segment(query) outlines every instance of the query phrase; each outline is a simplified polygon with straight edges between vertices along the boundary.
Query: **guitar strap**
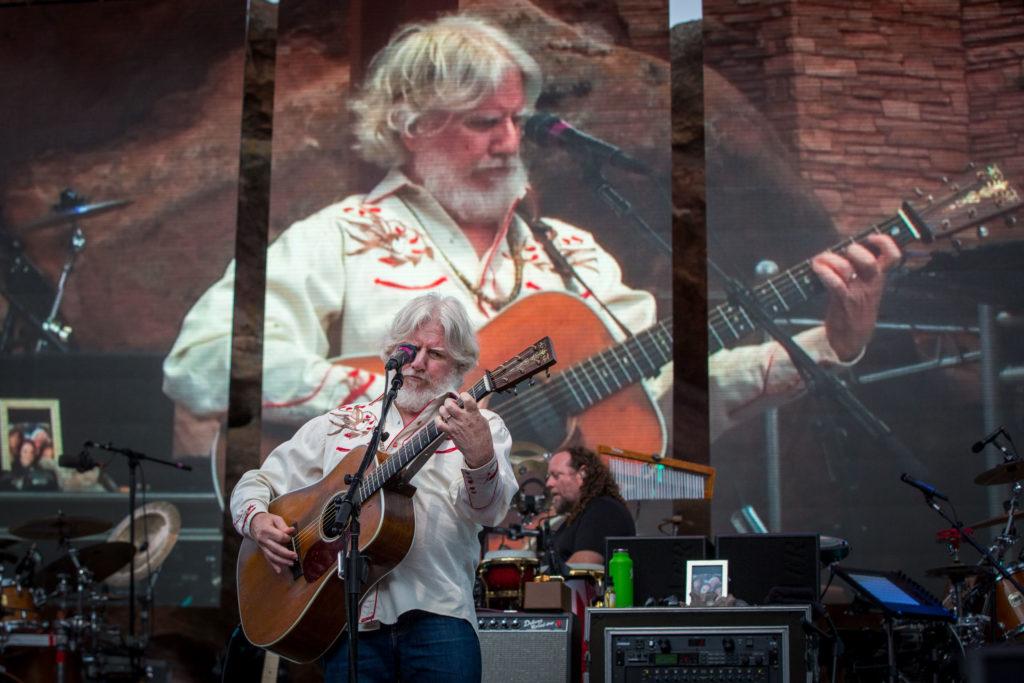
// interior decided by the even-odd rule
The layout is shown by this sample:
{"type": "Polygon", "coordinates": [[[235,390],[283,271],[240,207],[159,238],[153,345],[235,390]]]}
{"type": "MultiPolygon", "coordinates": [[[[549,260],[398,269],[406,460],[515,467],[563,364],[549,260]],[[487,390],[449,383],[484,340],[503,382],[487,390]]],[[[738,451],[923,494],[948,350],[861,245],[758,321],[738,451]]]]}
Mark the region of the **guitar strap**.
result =
{"type": "MultiPolygon", "coordinates": [[[[443,401],[449,397],[458,398],[454,393],[449,392],[434,399],[407,425],[396,435],[389,445],[389,450],[400,446],[430,422],[436,415],[443,401]]],[[[430,457],[435,453],[437,448],[444,439],[442,438],[431,444],[402,470],[398,478],[407,485],[411,480],[425,464],[430,457]]]]}
{"type": "Polygon", "coordinates": [[[531,230],[536,240],[540,242],[544,250],[548,256],[556,272],[560,275],[567,290],[572,291],[574,282],[582,287],[584,292],[589,292],[594,300],[617,326],[628,339],[634,336],[631,330],[626,326],[619,319],[596,293],[582,278],[565,256],[559,251],[553,240],[554,230],[541,218],[531,219],[527,216],[521,215],[531,230]]]}

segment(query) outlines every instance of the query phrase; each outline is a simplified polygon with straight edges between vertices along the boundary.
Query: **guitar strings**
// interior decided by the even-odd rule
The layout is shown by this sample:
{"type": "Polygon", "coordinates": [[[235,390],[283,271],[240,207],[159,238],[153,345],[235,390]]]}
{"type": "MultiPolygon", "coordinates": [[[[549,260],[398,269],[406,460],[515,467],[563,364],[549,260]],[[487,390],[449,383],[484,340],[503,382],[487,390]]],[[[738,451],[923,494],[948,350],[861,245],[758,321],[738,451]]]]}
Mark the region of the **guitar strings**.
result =
{"type": "Polygon", "coordinates": [[[671,339],[664,339],[669,333],[666,325],[671,323],[671,318],[667,318],[649,329],[654,333],[647,338],[647,344],[635,337],[619,345],[630,358],[633,366],[637,368],[637,377],[633,378],[622,366],[620,361],[610,362],[608,356],[614,359],[614,349],[608,349],[569,368],[556,376],[547,396],[540,393],[532,394],[528,393],[508,405],[507,409],[502,405],[501,415],[510,422],[542,406],[545,401],[550,401],[557,408],[568,408],[572,401],[586,407],[586,403],[577,397],[577,393],[591,393],[583,386],[583,380],[575,378],[576,383],[580,386],[579,390],[573,388],[569,376],[582,374],[584,379],[589,381],[598,395],[602,396],[599,383],[607,388],[603,396],[608,396],[636,382],[644,376],[641,367],[651,365],[653,370],[661,366],[650,362],[650,355],[661,356],[660,346],[666,346],[669,356],[671,355],[671,339]],[[616,381],[616,386],[612,389],[605,380],[607,376],[616,381]],[[598,366],[598,358],[604,362],[606,370],[604,375],[598,366]],[[589,363],[594,369],[586,368],[589,363]]]}
{"type": "MultiPolygon", "coordinates": [[[[788,297],[798,290],[805,300],[811,297],[804,296],[800,287],[793,281],[798,273],[803,276],[813,272],[811,261],[807,260],[754,288],[755,297],[764,307],[770,307],[773,301],[788,297]],[[778,291],[780,296],[773,296],[773,290],[778,291]]],[[[1001,181],[1001,175],[990,170],[975,173],[974,180],[963,187],[952,185],[952,189],[945,195],[916,210],[923,217],[928,217],[950,207],[952,200],[962,197],[981,188],[1001,181]]],[[[740,337],[753,329],[753,324],[742,309],[738,309],[729,302],[716,308],[709,317],[709,324],[721,343],[721,335],[738,325],[740,329],[737,334],[728,336],[740,337]],[[741,312],[746,320],[746,325],[737,317],[741,312]]],[[[859,242],[872,233],[879,233],[901,223],[900,216],[894,216],[852,237],[831,248],[830,251],[839,251],[854,242],[859,242]]],[[[818,292],[823,286],[815,276],[811,284],[818,292]]],[[[914,240],[908,239],[903,244],[909,243],[914,240]]]]}
{"type": "MultiPolygon", "coordinates": [[[[436,440],[440,434],[432,420],[411,435],[404,445],[367,474],[360,486],[356,497],[361,502],[366,500],[404,467],[418,457],[429,444],[436,440]]],[[[324,507],[319,518],[312,520],[296,532],[294,537],[301,546],[312,540],[320,539],[321,531],[334,523],[338,506],[333,500],[324,507]]],[[[480,379],[468,392],[479,399],[485,388],[484,380],[480,379]]]]}

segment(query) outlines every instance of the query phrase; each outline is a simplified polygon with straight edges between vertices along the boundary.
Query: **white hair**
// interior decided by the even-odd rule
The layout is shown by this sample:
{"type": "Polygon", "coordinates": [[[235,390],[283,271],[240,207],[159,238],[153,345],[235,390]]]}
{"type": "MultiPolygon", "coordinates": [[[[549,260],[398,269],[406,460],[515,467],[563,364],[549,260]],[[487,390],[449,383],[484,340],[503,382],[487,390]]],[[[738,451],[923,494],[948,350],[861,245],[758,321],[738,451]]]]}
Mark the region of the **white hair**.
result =
{"type": "Polygon", "coordinates": [[[496,91],[509,69],[517,69],[522,78],[527,107],[531,109],[541,91],[542,75],[538,63],[504,31],[481,19],[463,15],[450,15],[432,22],[411,24],[400,28],[387,45],[372,60],[361,91],[352,101],[351,108],[356,117],[355,130],[358,150],[367,161],[386,167],[400,166],[409,158],[401,137],[433,132],[425,129],[423,116],[430,113],[458,113],[471,110],[496,91]]]}
{"type": "Polygon", "coordinates": [[[440,324],[444,333],[446,349],[454,364],[454,371],[458,376],[459,384],[466,372],[475,366],[479,357],[479,345],[464,306],[457,298],[432,293],[428,293],[412,299],[399,310],[385,334],[381,356],[382,360],[386,360],[400,343],[407,340],[417,329],[430,322],[436,322],[440,324]]]}

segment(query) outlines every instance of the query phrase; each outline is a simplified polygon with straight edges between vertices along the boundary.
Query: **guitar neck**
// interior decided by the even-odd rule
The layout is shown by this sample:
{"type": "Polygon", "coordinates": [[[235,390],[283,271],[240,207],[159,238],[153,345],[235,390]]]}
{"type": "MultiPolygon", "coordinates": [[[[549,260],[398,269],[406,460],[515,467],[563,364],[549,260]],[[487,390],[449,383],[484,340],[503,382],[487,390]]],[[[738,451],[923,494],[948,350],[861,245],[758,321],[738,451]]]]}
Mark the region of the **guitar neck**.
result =
{"type": "MultiPolygon", "coordinates": [[[[807,301],[824,290],[824,286],[814,273],[811,264],[811,260],[806,260],[758,285],[752,289],[752,294],[759,305],[772,316],[785,315],[794,307],[807,301]]],[[[710,354],[733,345],[755,329],[755,325],[742,308],[727,302],[716,307],[709,313],[708,326],[708,350],[710,354]]],[[[840,253],[854,243],[862,243],[870,234],[887,234],[901,247],[926,236],[927,228],[906,204],[897,215],[833,246],[830,251],[840,253]]]]}
{"type": "MultiPolygon", "coordinates": [[[[360,486],[357,496],[360,503],[368,499],[378,491],[395,475],[429,449],[433,448],[446,437],[432,421],[419,430],[395,453],[390,456],[378,467],[369,474],[360,486]]],[[[492,392],[486,373],[468,392],[478,401],[492,392]]]]}
{"type": "Polygon", "coordinates": [[[668,317],[652,327],[565,370],[545,386],[545,390],[555,397],[560,397],[568,403],[564,408],[571,414],[577,414],[622,389],[644,378],[656,376],[661,368],[672,359],[673,344],[672,318],[668,317]]]}

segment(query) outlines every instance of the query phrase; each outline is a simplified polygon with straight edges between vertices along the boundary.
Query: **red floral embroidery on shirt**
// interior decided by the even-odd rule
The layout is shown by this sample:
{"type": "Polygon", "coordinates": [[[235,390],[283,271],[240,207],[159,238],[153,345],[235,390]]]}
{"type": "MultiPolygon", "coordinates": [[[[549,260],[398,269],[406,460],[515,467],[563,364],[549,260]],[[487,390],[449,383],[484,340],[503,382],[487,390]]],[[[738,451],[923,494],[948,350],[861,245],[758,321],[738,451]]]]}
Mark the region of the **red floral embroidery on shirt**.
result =
{"type": "Polygon", "coordinates": [[[424,258],[433,260],[434,256],[431,246],[412,248],[412,245],[421,245],[422,235],[417,231],[401,224],[397,221],[385,219],[380,213],[379,207],[358,210],[358,217],[348,215],[348,234],[360,245],[346,254],[352,256],[378,250],[386,253],[377,259],[388,266],[397,267],[407,264],[418,265],[424,258]]]}
{"type": "Polygon", "coordinates": [[[361,433],[365,433],[371,430],[373,425],[376,421],[376,416],[363,405],[356,405],[352,406],[345,406],[329,413],[329,420],[337,429],[327,435],[333,436],[345,431],[344,438],[355,438],[361,433]]]}

